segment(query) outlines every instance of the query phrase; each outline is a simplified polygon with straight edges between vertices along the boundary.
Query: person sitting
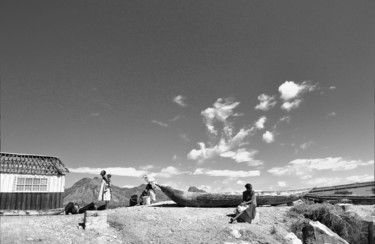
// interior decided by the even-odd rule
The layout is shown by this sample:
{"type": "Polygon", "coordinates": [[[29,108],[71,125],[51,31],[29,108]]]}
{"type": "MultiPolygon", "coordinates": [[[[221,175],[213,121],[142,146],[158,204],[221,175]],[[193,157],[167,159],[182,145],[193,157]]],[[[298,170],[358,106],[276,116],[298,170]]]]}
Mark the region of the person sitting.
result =
{"type": "Polygon", "coordinates": [[[230,219],[230,223],[232,223],[238,219],[242,222],[246,222],[251,223],[254,218],[255,218],[257,205],[255,192],[253,191],[252,187],[253,186],[249,183],[245,185],[246,191],[243,192],[243,202],[237,207],[236,211],[236,215],[235,217],[230,219]]]}
{"type": "Polygon", "coordinates": [[[70,202],[66,205],[65,209],[65,213],[66,215],[71,214],[78,214],[79,208],[78,204],[76,203],[70,202]]]}

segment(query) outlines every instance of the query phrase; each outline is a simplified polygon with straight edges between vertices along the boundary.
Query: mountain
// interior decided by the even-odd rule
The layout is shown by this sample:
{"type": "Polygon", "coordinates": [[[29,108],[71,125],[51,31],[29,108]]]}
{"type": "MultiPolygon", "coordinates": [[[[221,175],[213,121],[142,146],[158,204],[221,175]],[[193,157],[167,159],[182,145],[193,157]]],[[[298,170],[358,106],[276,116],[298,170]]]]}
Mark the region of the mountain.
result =
{"type": "Polygon", "coordinates": [[[194,186],[190,186],[188,190],[188,192],[199,192],[206,193],[206,191],[200,189],[194,186]]]}
{"type": "MultiPolygon", "coordinates": [[[[100,188],[101,179],[97,177],[92,178],[84,178],[76,182],[72,187],[65,189],[63,202],[65,207],[66,203],[73,202],[78,203],[81,207],[88,204],[92,202],[97,203],[100,205],[104,203],[98,201],[98,196],[100,188]]],[[[132,195],[136,195],[140,196],[147,184],[141,184],[140,186],[131,188],[123,188],[113,185],[112,186],[112,200],[109,204],[109,207],[129,206],[129,200],[132,195]]],[[[156,198],[157,202],[170,200],[166,195],[159,190],[156,190],[156,198]]]]}

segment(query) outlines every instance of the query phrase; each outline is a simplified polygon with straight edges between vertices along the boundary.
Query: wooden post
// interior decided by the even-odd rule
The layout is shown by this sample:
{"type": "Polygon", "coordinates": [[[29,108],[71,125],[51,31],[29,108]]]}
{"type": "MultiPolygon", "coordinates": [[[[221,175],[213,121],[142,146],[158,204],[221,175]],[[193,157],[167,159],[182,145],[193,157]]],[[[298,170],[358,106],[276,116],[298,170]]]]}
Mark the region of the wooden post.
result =
{"type": "Polygon", "coordinates": [[[109,227],[108,223],[107,222],[107,212],[105,211],[86,211],[84,214],[84,218],[83,225],[84,229],[101,229],[109,227]]]}

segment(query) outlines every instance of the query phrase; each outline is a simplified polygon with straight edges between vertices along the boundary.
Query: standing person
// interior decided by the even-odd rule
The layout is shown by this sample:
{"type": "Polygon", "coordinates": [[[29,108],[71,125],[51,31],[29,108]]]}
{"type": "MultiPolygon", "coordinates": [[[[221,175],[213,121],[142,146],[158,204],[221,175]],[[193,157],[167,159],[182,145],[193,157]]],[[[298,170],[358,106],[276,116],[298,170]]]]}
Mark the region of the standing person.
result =
{"type": "Polygon", "coordinates": [[[238,207],[236,210],[236,215],[235,217],[230,219],[230,223],[232,223],[238,219],[239,217],[242,221],[246,222],[251,223],[254,218],[255,218],[257,205],[255,192],[253,191],[252,186],[252,185],[248,183],[245,185],[246,191],[243,192],[243,201],[238,207]]]}
{"type": "Polygon", "coordinates": [[[100,174],[102,177],[101,187],[100,188],[98,200],[101,201],[105,201],[105,206],[104,208],[106,209],[108,204],[111,199],[112,192],[111,191],[111,176],[109,173],[106,177],[106,171],[104,170],[102,170],[100,174]]]}

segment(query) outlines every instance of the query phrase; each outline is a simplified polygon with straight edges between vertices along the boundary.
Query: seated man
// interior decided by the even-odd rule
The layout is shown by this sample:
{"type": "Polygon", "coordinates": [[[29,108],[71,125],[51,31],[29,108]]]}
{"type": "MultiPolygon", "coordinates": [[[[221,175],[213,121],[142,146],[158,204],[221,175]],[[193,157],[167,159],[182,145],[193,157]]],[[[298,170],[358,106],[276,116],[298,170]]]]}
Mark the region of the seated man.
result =
{"type": "Polygon", "coordinates": [[[256,212],[257,203],[256,202],[256,197],[255,193],[252,188],[252,185],[248,183],[248,184],[245,185],[246,191],[243,192],[243,202],[237,207],[236,211],[236,215],[235,217],[230,219],[230,223],[232,223],[238,219],[242,222],[246,222],[251,223],[251,221],[255,218],[256,212]]]}

